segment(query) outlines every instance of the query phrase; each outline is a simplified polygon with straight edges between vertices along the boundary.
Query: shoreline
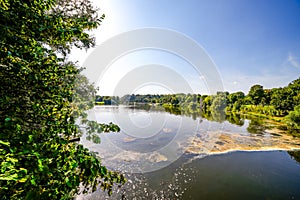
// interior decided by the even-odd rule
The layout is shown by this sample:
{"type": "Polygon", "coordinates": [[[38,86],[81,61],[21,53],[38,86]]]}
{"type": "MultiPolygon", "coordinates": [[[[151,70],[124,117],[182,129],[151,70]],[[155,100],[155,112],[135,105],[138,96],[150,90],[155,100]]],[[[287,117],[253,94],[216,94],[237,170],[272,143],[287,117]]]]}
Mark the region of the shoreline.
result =
{"type": "MultiPolygon", "coordinates": [[[[289,149],[281,148],[273,148],[257,149],[248,150],[246,149],[232,149],[224,151],[217,152],[213,152],[206,154],[208,156],[219,155],[231,153],[238,152],[250,152],[248,153],[255,152],[264,152],[281,151],[296,151],[300,150],[300,146],[299,148],[293,148],[289,149]]],[[[188,154],[192,154],[194,153],[186,153],[188,154]]],[[[195,155],[199,155],[201,154],[193,154],[195,155]]]]}

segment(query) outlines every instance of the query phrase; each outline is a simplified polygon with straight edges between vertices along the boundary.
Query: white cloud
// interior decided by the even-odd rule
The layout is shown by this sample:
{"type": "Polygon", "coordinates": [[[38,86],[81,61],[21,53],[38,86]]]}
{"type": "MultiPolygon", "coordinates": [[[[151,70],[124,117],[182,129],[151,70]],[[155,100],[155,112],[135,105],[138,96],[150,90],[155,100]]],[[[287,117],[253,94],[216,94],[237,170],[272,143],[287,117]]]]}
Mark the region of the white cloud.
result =
{"type": "Polygon", "coordinates": [[[287,61],[293,66],[297,68],[300,67],[300,64],[297,58],[295,57],[290,53],[288,55],[287,61]]]}

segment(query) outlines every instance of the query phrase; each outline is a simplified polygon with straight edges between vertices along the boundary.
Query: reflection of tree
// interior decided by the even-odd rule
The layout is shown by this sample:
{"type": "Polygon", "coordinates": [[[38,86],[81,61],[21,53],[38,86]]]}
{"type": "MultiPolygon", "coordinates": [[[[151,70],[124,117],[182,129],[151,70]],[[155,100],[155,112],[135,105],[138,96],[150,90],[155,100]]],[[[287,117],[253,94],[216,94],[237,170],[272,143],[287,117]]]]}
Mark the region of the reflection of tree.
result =
{"type": "Polygon", "coordinates": [[[239,116],[241,115],[234,113],[230,113],[230,114],[226,116],[226,120],[232,124],[238,125],[239,126],[243,126],[244,124],[244,119],[239,116]]]}
{"type": "Polygon", "coordinates": [[[189,106],[184,107],[182,106],[174,106],[170,104],[166,104],[163,106],[154,105],[141,103],[135,103],[134,107],[132,108],[137,109],[142,109],[147,111],[151,110],[154,111],[164,111],[174,115],[181,115],[185,116],[190,117],[194,120],[198,118],[204,118],[209,121],[213,121],[221,123],[227,120],[229,123],[234,124],[239,126],[243,126],[245,122],[245,118],[246,119],[250,120],[247,130],[249,133],[258,134],[264,134],[266,129],[268,128],[268,126],[264,124],[263,119],[255,117],[241,115],[233,112],[229,114],[224,111],[213,109],[210,111],[205,112],[199,108],[193,109],[189,106]]]}
{"type": "Polygon", "coordinates": [[[180,108],[176,106],[177,107],[172,106],[170,107],[165,107],[165,111],[175,115],[181,115],[181,109],[180,108]]]}
{"type": "Polygon", "coordinates": [[[293,151],[288,151],[288,154],[296,161],[300,164],[300,150],[297,150],[293,151]]]}
{"type": "Polygon", "coordinates": [[[212,110],[211,114],[213,122],[214,121],[219,122],[221,123],[225,121],[226,119],[226,115],[224,111],[220,111],[212,110]]]}
{"type": "Polygon", "coordinates": [[[194,121],[195,120],[197,119],[197,114],[196,113],[192,113],[192,117],[194,121]]]}
{"type": "Polygon", "coordinates": [[[214,95],[212,103],[211,108],[212,112],[213,110],[216,111],[221,112],[219,111],[224,111],[226,107],[226,93],[222,93],[220,91],[215,97],[214,95]]]}
{"type": "Polygon", "coordinates": [[[152,108],[151,107],[149,104],[140,103],[142,104],[136,104],[134,108],[141,109],[148,111],[152,108]]]}
{"type": "Polygon", "coordinates": [[[252,118],[249,123],[248,128],[247,126],[247,131],[250,133],[259,134],[263,134],[265,132],[266,128],[263,124],[263,121],[261,119],[257,118],[252,118]]]}
{"type": "Polygon", "coordinates": [[[203,112],[201,115],[202,117],[210,121],[213,121],[213,116],[212,118],[211,112],[203,112]]]}
{"type": "Polygon", "coordinates": [[[175,106],[170,105],[168,106],[165,105],[164,107],[164,111],[165,111],[172,114],[177,115],[182,115],[190,117],[192,117],[193,120],[195,120],[199,117],[202,117],[202,113],[200,108],[195,108],[188,106],[187,107],[175,106]]]}

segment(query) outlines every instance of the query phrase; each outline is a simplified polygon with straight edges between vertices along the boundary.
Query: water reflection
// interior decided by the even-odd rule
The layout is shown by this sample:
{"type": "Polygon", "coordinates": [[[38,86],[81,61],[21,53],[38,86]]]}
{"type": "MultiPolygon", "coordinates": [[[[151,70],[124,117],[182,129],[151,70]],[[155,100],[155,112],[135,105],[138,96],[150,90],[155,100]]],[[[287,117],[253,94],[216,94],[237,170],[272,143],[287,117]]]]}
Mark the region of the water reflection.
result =
{"type": "Polygon", "coordinates": [[[263,125],[263,121],[262,120],[258,118],[254,119],[252,118],[249,123],[248,128],[247,126],[247,130],[249,133],[260,134],[264,134],[266,129],[267,128],[263,125]]]}
{"type": "Polygon", "coordinates": [[[288,154],[296,161],[300,164],[300,150],[297,150],[293,151],[288,151],[288,154]]]}
{"type": "MultiPolygon", "coordinates": [[[[257,134],[264,134],[266,130],[267,129],[271,128],[276,124],[274,124],[270,121],[269,120],[266,124],[266,120],[265,118],[261,118],[249,115],[241,115],[237,113],[226,113],[223,111],[218,111],[204,112],[199,108],[193,110],[193,109],[189,108],[171,107],[164,108],[159,106],[152,106],[148,105],[148,111],[151,110],[162,110],[175,115],[182,115],[190,117],[194,120],[203,118],[209,121],[213,121],[217,122],[222,123],[226,121],[232,124],[240,126],[244,126],[246,120],[250,121],[249,122],[247,127],[247,131],[250,133],[257,134]]],[[[279,129],[283,129],[281,125],[277,125],[279,129]]]]}
{"type": "MultiPolygon", "coordinates": [[[[281,129],[280,124],[266,119],[248,115],[240,115],[235,113],[227,114],[224,112],[217,111],[207,112],[203,112],[198,108],[192,109],[189,107],[185,108],[168,106],[167,107],[155,106],[146,107],[149,112],[160,111],[164,111],[174,115],[179,115],[189,117],[194,120],[199,119],[200,127],[205,125],[209,120],[212,127],[218,127],[220,128],[203,129],[196,133],[195,136],[189,139],[189,145],[185,149],[186,152],[195,154],[199,154],[203,153],[208,154],[220,153],[239,150],[261,150],[286,149],[286,150],[299,148],[300,138],[294,139],[294,136],[281,129]],[[227,124],[236,125],[231,127],[227,124]],[[228,130],[224,130],[225,126],[228,130]]],[[[143,109],[143,105],[138,105],[139,109],[143,109]]]]}
{"type": "Polygon", "coordinates": [[[245,122],[245,119],[240,116],[241,115],[234,113],[229,114],[231,115],[226,115],[226,119],[229,123],[234,124],[239,126],[243,126],[245,122]]]}
{"type": "Polygon", "coordinates": [[[102,143],[98,145],[82,140],[83,144],[91,150],[104,157],[102,163],[112,169],[123,171],[129,180],[125,187],[116,188],[112,197],[108,197],[100,190],[84,199],[200,199],[227,199],[221,194],[227,194],[228,198],[245,199],[260,199],[270,197],[293,198],[287,195],[291,194],[300,199],[296,186],[300,184],[300,178],[297,174],[299,167],[291,158],[299,162],[300,158],[300,151],[278,152],[260,152],[266,150],[292,150],[300,147],[300,138],[296,138],[279,129],[277,124],[263,119],[235,114],[227,115],[223,113],[203,113],[199,110],[194,111],[141,105],[134,107],[103,107],[97,108],[96,113],[98,122],[107,122],[112,121],[120,125],[122,132],[116,133],[101,135],[102,143]],[[160,122],[166,121],[159,127],[156,123],[142,131],[133,127],[124,118],[133,120],[135,124],[145,126],[149,116],[160,122]],[[135,173],[140,169],[145,172],[145,166],[157,169],[147,173],[135,173]],[[172,144],[168,151],[161,151],[163,147],[172,144]],[[248,154],[240,151],[259,151],[248,154]],[[295,184],[288,184],[292,177],[295,184]],[[231,151],[236,151],[231,154],[221,154],[231,151]],[[279,191],[280,187],[285,188],[284,192],[279,191]],[[113,119],[124,120],[119,123],[113,119]],[[168,155],[175,152],[179,155],[168,155]],[[250,197],[245,197],[246,192],[250,197]],[[114,145],[119,149],[113,149],[114,145]],[[289,167],[293,168],[292,172],[289,167]]]}
{"type": "Polygon", "coordinates": [[[113,195],[110,197],[100,190],[92,194],[84,197],[85,200],[108,199],[112,200],[117,199],[177,199],[209,199],[243,199],[247,200],[258,199],[300,199],[300,193],[299,188],[300,180],[300,173],[299,175],[300,166],[291,160],[286,152],[274,151],[270,152],[237,152],[226,154],[204,157],[185,155],[172,164],[167,167],[155,172],[140,174],[127,174],[128,181],[123,188],[114,188],[113,195]]]}

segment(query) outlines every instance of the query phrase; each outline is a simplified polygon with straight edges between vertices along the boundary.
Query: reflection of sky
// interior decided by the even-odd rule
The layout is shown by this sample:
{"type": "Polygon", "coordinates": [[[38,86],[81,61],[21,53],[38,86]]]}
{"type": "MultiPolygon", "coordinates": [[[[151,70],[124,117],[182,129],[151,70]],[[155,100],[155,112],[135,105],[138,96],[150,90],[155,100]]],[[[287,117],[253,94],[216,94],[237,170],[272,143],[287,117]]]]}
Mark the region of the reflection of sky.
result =
{"type": "MultiPolygon", "coordinates": [[[[117,109],[112,110],[98,106],[94,112],[89,113],[89,116],[102,123],[115,122],[121,129],[121,133],[115,133],[101,134],[101,144],[94,144],[85,140],[84,135],[81,142],[91,150],[98,152],[105,157],[106,162],[110,160],[115,164],[115,159],[118,157],[122,157],[117,160],[131,160],[125,168],[129,168],[136,164],[140,165],[144,170],[149,171],[166,166],[178,158],[183,154],[184,145],[187,145],[188,139],[194,136],[197,131],[198,125],[198,121],[188,117],[174,115],[164,112],[157,111],[151,112],[142,110],[130,109],[122,106],[117,109]],[[156,160],[161,159],[166,160],[163,162],[154,162],[151,160],[156,160]],[[141,116],[145,121],[141,122],[141,116]]],[[[133,168],[129,170],[135,170],[133,168]]]]}
{"type": "MultiPolygon", "coordinates": [[[[300,5],[299,1],[293,0],[288,1],[274,0],[272,2],[265,0],[231,0],[227,1],[213,0],[192,0],[188,1],[170,0],[161,1],[135,0],[126,1],[118,0],[94,0],[100,8],[102,12],[106,14],[106,18],[98,30],[94,32],[96,36],[98,44],[115,35],[121,32],[139,28],[152,27],[166,28],[178,31],[190,37],[199,43],[208,53],[216,64],[223,78],[225,89],[231,92],[241,90],[248,92],[250,86],[257,83],[263,85],[267,88],[274,87],[283,86],[300,76],[300,5]]],[[[174,57],[168,57],[163,52],[161,56],[157,55],[148,58],[153,63],[151,59],[155,59],[155,62],[159,64],[166,62],[177,68],[183,67],[182,63],[173,61],[174,57]]],[[[86,58],[89,53],[74,51],[71,58],[78,60],[81,64],[86,58]]],[[[134,54],[131,58],[135,57],[136,61],[131,60],[132,63],[143,64],[144,60],[141,60],[140,54],[134,54]]],[[[190,66],[182,74],[187,77],[191,75],[190,66]]],[[[112,88],[108,83],[104,88],[112,88]]],[[[124,73],[124,70],[119,67],[120,72],[124,73]]],[[[199,86],[200,90],[204,89],[199,86]]],[[[146,53],[147,57],[150,55],[146,53]]]]}
{"type": "MultiPolygon", "coordinates": [[[[231,124],[227,121],[221,123],[199,118],[194,120],[190,117],[171,114],[166,112],[158,111],[148,111],[130,108],[124,106],[116,107],[106,107],[98,106],[93,112],[89,113],[89,117],[101,123],[107,123],[112,121],[120,126],[122,132],[116,133],[104,133],[100,135],[101,139],[101,143],[97,144],[87,141],[83,135],[81,142],[92,151],[99,152],[99,155],[105,156],[105,162],[111,163],[107,166],[122,164],[123,168],[135,171],[137,164],[141,171],[152,171],[167,166],[173,162],[186,152],[201,155],[215,153],[222,153],[230,151],[253,150],[265,150],[288,149],[299,148],[300,140],[289,135],[280,133],[270,129],[262,132],[255,132],[251,133],[247,130],[251,122],[247,119],[242,126],[231,124]]],[[[251,128],[261,130],[259,125],[251,128]]]]}

